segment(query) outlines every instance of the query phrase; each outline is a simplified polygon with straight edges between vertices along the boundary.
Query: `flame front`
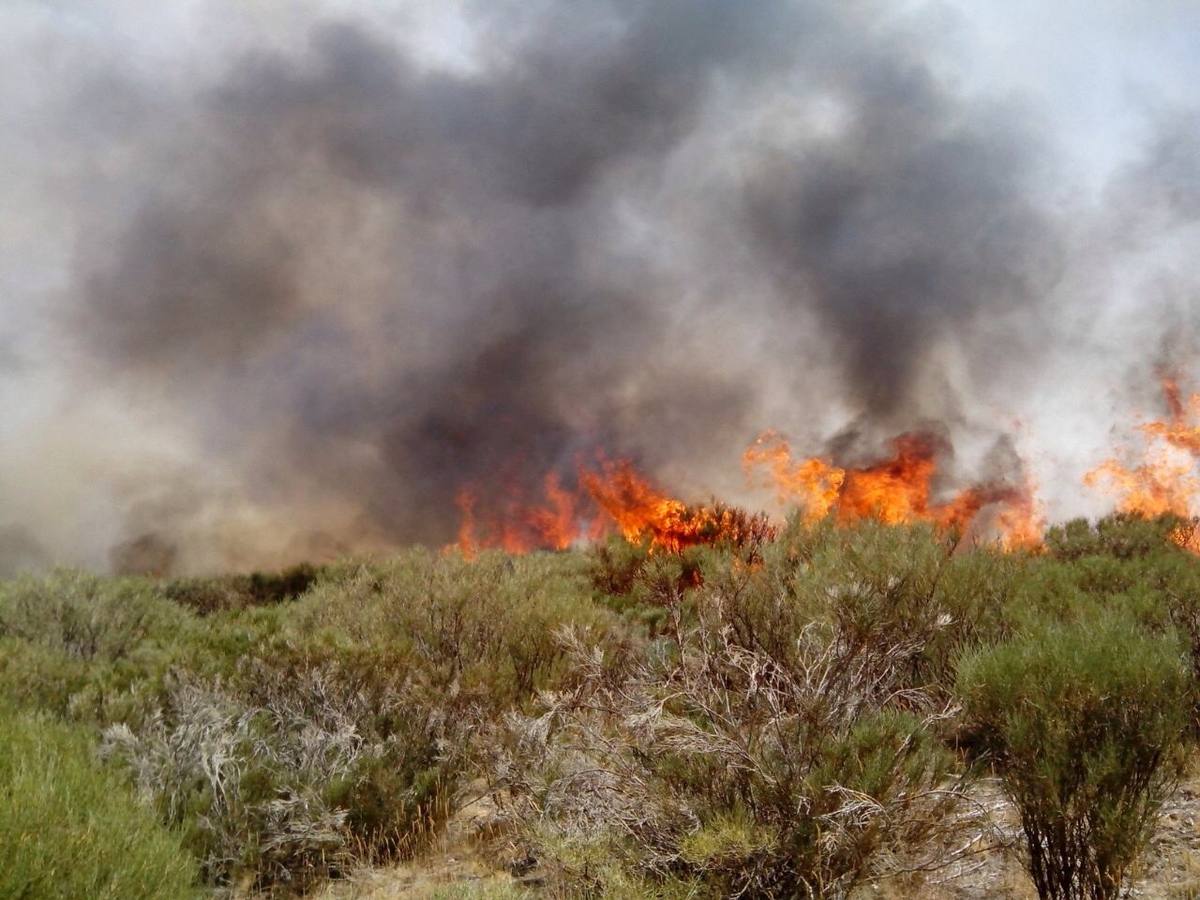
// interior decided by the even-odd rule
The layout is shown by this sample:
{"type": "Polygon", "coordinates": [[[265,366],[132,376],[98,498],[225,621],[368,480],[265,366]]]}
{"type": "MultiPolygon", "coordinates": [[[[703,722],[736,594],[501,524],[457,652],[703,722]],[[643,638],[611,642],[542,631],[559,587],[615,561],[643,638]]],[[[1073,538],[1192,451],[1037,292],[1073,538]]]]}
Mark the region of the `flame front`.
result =
{"type": "MultiPolygon", "coordinates": [[[[1200,481],[1196,473],[1196,464],[1200,457],[1200,394],[1192,394],[1185,405],[1176,377],[1168,375],[1161,380],[1168,415],[1166,419],[1144,423],[1137,427],[1144,437],[1141,462],[1128,465],[1113,456],[1085,474],[1083,481],[1087,486],[1103,490],[1116,498],[1118,511],[1149,518],[1167,514],[1189,519],[1197,516],[1200,494],[1200,481]]],[[[1200,553],[1200,539],[1193,528],[1182,527],[1172,536],[1176,543],[1200,553]]]]}
{"type": "MultiPolygon", "coordinates": [[[[627,460],[598,457],[593,464],[579,465],[570,487],[555,473],[546,475],[536,496],[528,496],[516,487],[505,488],[483,509],[474,488],[463,488],[457,497],[461,516],[457,547],[470,556],[482,546],[520,553],[536,549],[563,549],[617,532],[633,543],[647,542],[651,551],[677,552],[692,545],[727,542],[742,546],[775,531],[764,516],[752,516],[721,503],[690,505],[658,489],[627,460]]],[[[891,440],[891,456],[873,465],[847,469],[819,456],[794,460],[788,442],[775,432],[766,432],[744,452],[743,463],[748,473],[764,469],[782,504],[799,506],[805,519],[811,523],[831,515],[842,524],[870,517],[889,524],[928,522],[942,529],[966,533],[987,509],[990,525],[1007,549],[1039,546],[1044,524],[1031,482],[1018,486],[995,483],[973,485],[938,503],[932,491],[942,443],[927,433],[905,433],[891,440]]]]}
{"type": "MultiPolygon", "coordinates": [[[[1019,484],[993,480],[972,485],[944,497],[937,494],[938,462],[947,446],[936,435],[920,432],[903,433],[889,441],[890,455],[870,465],[843,466],[824,456],[795,457],[786,439],[768,430],[743,453],[744,470],[774,488],[781,505],[798,506],[804,519],[811,523],[830,517],[842,525],[870,518],[889,524],[927,522],[942,530],[977,536],[993,534],[1004,549],[1039,548],[1046,523],[1034,482],[1028,476],[1019,484]]],[[[491,489],[486,505],[474,485],[464,486],[456,496],[461,518],[457,546],[468,556],[485,546],[521,553],[536,549],[563,549],[617,532],[632,542],[648,542],[651,551],[675,552],[693,545],[726,541],[741,545],[774,532],[764,516],[751,516],[721,504],[690,505],[658,489],[627,460],[599,458],[591,465],[579,465],[568,484],[554,471],[544,477],[536,497],[514,487],[491,489]]],[[[1179,546],[1200,553],[1200,392],[1184,398],[1176,377],[1162,378],[1166,417],[1136,426],[1143,439],[1140,455],[1108,458],[1084,475],[1084,484],[1112,495],[1118,512],[1150,518],[1171,514],[1185,520],[1170,536],[1179,546]]]]}
{"type": "Polygon", "coordinates": [[[563,549],[617,532],[633,543],[648,542],[651,551],[677,552],[689,546],[725,542],[741,545],[773,531],[763,516],[749,516],[723,504],[689,505],[658,490],[627,460],[600,459],[592,466],[578,466],[575,489],[568,489],[553,471],[544,478],[541,497],[525,501],[515,489],[507,492],[506,500],[483,516],[479,511],[476,492],[468,488],[459,491],[460,523],[457,546],[466,556],[473,556],[481,547],[498,548],[518,554],[537,549],[563,549]]]}
{"type": "Polygon", "coordinates": [[[940,444],[933,436],[917,432],[901,434],[891,441],[892,456],[874,465],[842,469],[826,459],[814,457],[794,461],[788,443],[775,432],[766,432],[744,453],[743,464],[749,473],[763,467],[781,502],[798,504],[809,521],[819,520],[832,513],[843,524],[870,517],[889,524],[928,522],[940,528],[965,532],[987,506],[996,509],[993,525],[1005,547],[1012,549],[1040,544],[1044,523],[1031,481],[1020,486],[985,484],[968,487],[944,502],[934,502],[932,490],[940,444]]]}

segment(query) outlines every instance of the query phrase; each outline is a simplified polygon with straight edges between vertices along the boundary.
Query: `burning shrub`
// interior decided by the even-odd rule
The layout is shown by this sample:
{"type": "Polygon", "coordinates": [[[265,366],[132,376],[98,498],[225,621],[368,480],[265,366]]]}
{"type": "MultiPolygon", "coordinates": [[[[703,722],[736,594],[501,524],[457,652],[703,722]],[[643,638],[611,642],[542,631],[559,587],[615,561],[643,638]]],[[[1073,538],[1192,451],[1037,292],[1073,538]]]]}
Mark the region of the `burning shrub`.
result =
{"type": "Polygon", "coordinates": [[[726,544],[741,547],[769,540],[775,531],[765,514],[752,515],[736,507],[714,501],[710,504],[689,504],[666,493],[644,476],[629,459],[610,459],[600,453],[592,465],[580,465],[573,481],[563,480],[554,470],[546,474],[542,482],[543,497],[508,483],[502,496],[480,497],[479,485],[462,485],[455,499],[461,516],[457,545],[464,556],[473,557],[482,548],[500,548],[517,555],[537,550],[565,550],[584,541],[593,541],[616,532],[633,544],[645,544],[648,550],[673,553],[700,545],[726,544]]]}
{"type": "Polygon", "coordinates": [[[1140,636],[1134,623],[1121,616],[1097,624],[1044,626],[1013,641],[972,655],[961,664],[958,684],[963,703],[1020,814],[1028,848],[1028,869],[1042,900],[1104,899],[1118,896],[1129,866],[1144,845],[1162,803],[1174,786],[1182,768],[1181,749],[1187,714],[1188,681],[1172,642],[1140,636]]]}
{"type": "Polygon", "coordinates": [[[950,448],[945,436],[928,430],[898,434],[890,441],[891,455],[868,466],[844,468],[821,456],[795,460],[788,442],[777,432],[769,431],[761,435],[743,454],[743,464],[748,474],[763,469],[781,501],[798,504],[810,525],[832,514],[843,525],[870,518],[890,524],[924,523],[960,535],[972,529],[981,513],[990,511],[990,530],[1006,548],[1016,550],[1038,546],[1044,524],[1033,483],[1026,479],[1022,483],[986,482],[974,484],[939,502],[932,489],[940,459],[950,448]]]}

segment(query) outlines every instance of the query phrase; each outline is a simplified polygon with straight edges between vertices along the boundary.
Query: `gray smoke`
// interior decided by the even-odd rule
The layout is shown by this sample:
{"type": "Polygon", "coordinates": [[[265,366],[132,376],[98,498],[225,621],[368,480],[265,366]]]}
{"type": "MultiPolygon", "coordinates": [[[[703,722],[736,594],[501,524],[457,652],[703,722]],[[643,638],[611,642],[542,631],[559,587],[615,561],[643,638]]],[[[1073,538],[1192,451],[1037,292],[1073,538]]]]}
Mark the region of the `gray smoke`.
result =
{"type": "MultiPolygon", "coordinates": [[[[990,445],[1007,424],[972,422],[975,381],[1021,380],[1056,338],[1040,324],[1065,268],[1073,233],[1049,199],[1056,161],[1041,123],[1021,107],[958,90],[931,62],[939,34],[888,18],[886,5],[869,3],[697,0],[597,0],[585,3],[481,3],[463,7],[476,47],[467,66],[438,65],[363,14],[307,10],[297,45],[249,33],[235,50],[191,49],[197,63],[175,78],[124,62],[118,52],[85,63],[64,59],[69,90],[38,112],[54,148],[87,161],[48,194],[75,236],[47,326],[57,370],[154,429],[170,431],[173,450],[150,453],[133,433],[94,439],[119,449],[120,465],[88,465],[112,486],[114,564],[181,568],[256,564],[363,548],[453,539],[460,488],[481,485],[483,503],[500,501],[602,448],[701,490],[715,490],[758,429],[774,424],[817,435],[835,420],[871,440],[928,420],[985,434],[990,445]]],[[[1162,144],[1156,179],[1190,164],[1175,140],[1162,144]]],[[[1160,205],[1188,212],[1196,197],[1163,189],[1160,205]]]]}

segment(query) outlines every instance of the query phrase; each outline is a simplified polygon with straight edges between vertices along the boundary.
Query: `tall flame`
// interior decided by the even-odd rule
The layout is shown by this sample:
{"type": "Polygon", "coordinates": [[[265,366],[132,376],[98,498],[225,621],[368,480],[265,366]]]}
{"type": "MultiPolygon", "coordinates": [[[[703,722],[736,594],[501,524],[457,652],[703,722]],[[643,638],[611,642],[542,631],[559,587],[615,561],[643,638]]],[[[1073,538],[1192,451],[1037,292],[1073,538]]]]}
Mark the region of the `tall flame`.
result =
{"type": "MultiPolygon", "coordinates": [[[[1103,490],[1116,498],[1118,511],[1146,517],[1169,514],[1192,519],[1200,509],[1200,482],[1196,470],[1200,455],[1200,394],[1192,394],[1185,405],[1176,377],[1168,375],[1162,378],[1162,389],[1168,412],[1167,419],[1146,422],[1137,427],[1144,437],[1140,463],[1128,465],[1115,457],[1107,459],[1085,474],[1083,481],[1087,486],[1103,490]]],[[[1179,545],[1200,553],[1200,538],[1192,528],[1181,528],[1173,537],[1179,545]]]]}
{"type": "Polygon", "coordinates": [[[811,522],[824,518],[837,501],[846,475],[845,470],[833,465],[831,461],[815,457],[794,462],[788,442],[776,432],[769,431],[762,434],[743,454],[743,465],[748,472],[757,467],[766,468],[779,500],[783,504],[798,503],[805,518],[811,522]]]}
{"type": "Polygon", "coordinates": [[[473,556],[482,547],[500,548],[512,553],[525,553],[535,549],[565,549],[578,539],[579,523],[576,497],[561,486],[557,475],[551,471],[543,481],[543,499],[533,503],[526,502],[520,491],[509,487],[496,507],[483,514],[479,513],[479,495],[471,486],[461,487],[455,499],[461,515],[456,544],[466,556],[473,556]]]}

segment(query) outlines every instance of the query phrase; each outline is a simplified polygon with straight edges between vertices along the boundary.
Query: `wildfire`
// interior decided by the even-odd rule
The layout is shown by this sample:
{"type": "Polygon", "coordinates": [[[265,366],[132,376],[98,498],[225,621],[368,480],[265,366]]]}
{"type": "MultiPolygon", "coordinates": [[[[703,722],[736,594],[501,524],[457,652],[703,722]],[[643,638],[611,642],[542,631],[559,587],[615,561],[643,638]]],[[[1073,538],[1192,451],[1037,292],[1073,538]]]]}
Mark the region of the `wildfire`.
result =
{"type": "MultiPolygon", "coordinates": [[[[1141,462],[1130,467],[1115,457],[1106,460],[1086,474],[1083,480],[1087,486],[1100,489],[1116,497],[1119,511],[1150,518],[1168,514],[1190,519],[1197,514],[1200,481],[1195,469],[1200,454],[1200,394],[1192,394],[1185,405],[1177,380],[1170,375],[1162,378],[1162,388],[1168,412],[1167,419],[1143,423],[1138,427],[1144,437],[1141,462]]],[[[1192,528],[1181,528],[1172,536],[1176,543],[1200,553],[1200,539],[1192,528]]]]}
{"type": "Polygon", "coordinates": [[[1147,435],[1159,437],[1171,446],[1188,453],[1194,458],[1200,458],[1200,425],[1189,423],[1189,418],[1200,423],[1200,392],[1191,395],[1185,408],[1177,381],[1173,376],[1167,376],[1162,379],[1162,386],[1170,417],[1167,422],[1152,422],[1143,424],[1141,428],[1147,435]]]}
{"type": "Polygon", "coordinates": [[[556,473],[551,472],[544,478],[542,498],[533,503],[528,503],[519,490],[509,490],[483,514],[478,511],[479,499],[475,490],[466,486],[457,493],[456,502],[460,512],[458,546],[471,556],[479,547],[495,547],[514,553],[525,553],[537,549],[565,549],[586,535],[580,534],[579,503],[577,496],[562,487],[556,473]]]}
{"type": "MultiPolygon", "coordinates": [[[[461,517],[457,545],[468,557],[484,546],[521,554],[536,549],[563,549],[614,534],[648,545],[651,551],[677,552],[693,545],[729,542],[741,547],[774,534],[775,528],[764,515],[752,516],[721,503],[691,505],[660,490],[628,460],[598,457],[564,478],[559,472],[547,473],[536,490],[491,487],[484,503],[473,485],[464,487],[456,497],[461,517]]],[[[890,440],[888,455],[877,462],[856,466],[841,465],[826,456],[796,457],[782,435],[768,430],[743,453],[744,470],[774,488],[781,505],[796,506],[810,523],[830,517],[843,525],[870,518],[889,524],[924,523],[961,534],[994,535],[1005,550],[1040,547],[1045,521],[1034,483],[1028,477],[1021,483],[986,481],[946,494],[937,489],[940,462],[949,448],[943,439],[926,432],[906,432],[890,440]]],[[[1200,392],[1185,398],[1175,377],[1162,378],[1166,417],[1137,425],[1144,442],[1139,459],[1108,458],[1084,475],[1084,483],[1113,495],[1119,512],[1151,518],[1169,514],[1186,521],[1170,535],[1176,544],[1200,554],[1200,392]]]]}
{"type": "Polygon", "coordinates": [[[806,519],[815,522],[825,517],[837,501],[847,472],[828,461],[814,457],[797,462],[793,461],[789,445],[780,435],[772,431],[763,434],[743,454],[743,464],[748,472],[757,467],[766,468],[775,487],[779,501],[783,504],[798,502],[806,519]]]}
{"type": "Polygon", "coordinates": [[[891,441],[892,456],[878,463],[859,468],[842,468],[825,459],[813,457],[794,461],[788,443],[775,432],[766,432],[744,453],[743,464],[749,473],[763,467],[781,502],[799,504],[806,518],[814,522],[832,513],[841,524],[872,517],[889,524],[929,522],[941,528],[965,532],[984,508],[995,508],[994,525],[1004,546],[1014,548],[1040,544],[1043,522],[1031,485],[982,484],[966,488],[944,502],[935,502],[932,487],[937,470],[937,458],[945,446],[934,436],[924,433],[904,433],[891,441]]]}
{"type": "MultiPolygon", "coordinates": [[[[546,476],[534,496],[513,487],[490,499],[482,512],[477,492],[464,488],[457,497],[461,518],[457,547],[469,557],[484,546],[522,553],[537,549],[563,549],[617,532],[632,542],[647,542],[651,551],[677,552],[689,546],[725,542],[743,546],[775,532],[765,516],[753,516],[723,504],[690,505],[658,489],[627,460],[599,458],[592,464],[579,465],[569,486],[555,472],[546,476]]],[[[976,484],[940,501],[934,498],[933,485],[944,443],[928,433],[904,433],[891,441],[892,456],[876,464],[848,469],[818,457],[795,460],[785,439],[769,431],[744,452],[743,462],[748,472],[764,468],[782,503],[799,506],[810,522],[832,515],[842,524],[870,517],[891,524],[926,522],[965,534],[986,509],[989,523],[1007,549],[1040,545],[1043,523],[1031,483],[1019,486],[997,483],[976,484]]]]}
{"type": "Polygon", "coordinates": [[[579,466],[574,490],[564,487],[556,473],[545,476],[541,497],[525,503],[515,491],[485,518],[478,515],[476,494],[470,490],[459,491],[458,501],[461,517],[458,539],[458,548],[469,557],[482,547],[496,547],[518,554],[537,549],[564,549],[577,543],[598,539],[615,531],[636,544],[647,540],[651,551],[677,552],[688,546],[725,542],[741,545],[773,531],[763,516],[751,516],[721,504],[689,505],[656,489],[628,460],[600,460],[593,466],[579,466]]]}

